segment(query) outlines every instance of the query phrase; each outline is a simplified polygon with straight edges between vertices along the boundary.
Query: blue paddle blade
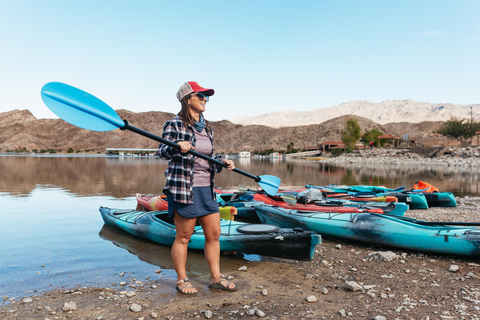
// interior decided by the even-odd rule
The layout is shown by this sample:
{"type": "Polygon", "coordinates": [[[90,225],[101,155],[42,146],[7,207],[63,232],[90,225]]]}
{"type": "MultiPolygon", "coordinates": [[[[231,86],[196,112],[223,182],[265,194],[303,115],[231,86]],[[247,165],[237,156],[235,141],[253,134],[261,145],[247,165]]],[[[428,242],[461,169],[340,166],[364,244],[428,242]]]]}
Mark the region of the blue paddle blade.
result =
{"type": "Polygon", "coordinates": [[[276,195],[278,191],[281,181],[281,179],[275,176],[269,175],[263,175],[258,177],[262,180],[257,182],[267,194],[272,195],[276,195]]]}
{"type": "Polygon", "coordinates": [[[119,128],[123,128],[125,124],[114,110],[104,102],[88,93],[69,85],[57,82],[52,82],[44,85],[41,91],[41,97],[48,108],[54,113],[62,119],[80,128],[96,131],[110,131],[119,128]]]}

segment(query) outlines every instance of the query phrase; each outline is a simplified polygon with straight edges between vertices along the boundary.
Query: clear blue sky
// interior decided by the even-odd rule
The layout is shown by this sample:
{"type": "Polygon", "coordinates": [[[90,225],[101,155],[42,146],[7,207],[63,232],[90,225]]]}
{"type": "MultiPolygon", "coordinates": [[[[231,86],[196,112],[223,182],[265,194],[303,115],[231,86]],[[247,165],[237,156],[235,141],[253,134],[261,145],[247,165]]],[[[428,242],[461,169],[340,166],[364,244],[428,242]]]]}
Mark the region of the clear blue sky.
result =
{"type": "Polygon", "coordinates": [[[127,109],[135,112],[152,111],[178,112],[179,104],[174,95],[184,81],[194,80],[206,87],[214,88],[216,93],[207,105],[206,119],[219,120],[285,110],[306,111],[321,107],[328,107],[355,100],[381,101],[403,99],[434,103],[480,104],[480,0],[350,0],[284,1],[280,0],[208,1],[85,0],[79,1],[41,0],[0,0],[0,112],[16,109],[28,109],[38,118],[55,118],[41,100],[40,91],[45,82],[57,81],[67,83],[95,95],[115,109],[127,109]]]}

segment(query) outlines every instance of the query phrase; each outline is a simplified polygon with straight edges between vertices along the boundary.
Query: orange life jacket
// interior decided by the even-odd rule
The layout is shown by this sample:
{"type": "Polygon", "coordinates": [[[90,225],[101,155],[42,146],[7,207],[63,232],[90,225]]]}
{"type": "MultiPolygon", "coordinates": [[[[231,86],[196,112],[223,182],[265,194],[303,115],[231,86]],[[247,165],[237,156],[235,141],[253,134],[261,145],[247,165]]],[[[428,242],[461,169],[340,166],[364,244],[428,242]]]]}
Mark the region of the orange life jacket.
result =
{"type": "Polygon", "coordinates": [[[414,191],[415,190],[424,190],[422,192],[439,192],[439,189],[428,183],[421,181],[416,181],[413,187],[414,191]],[[428,189],[426,190],[423,189],[428,189]]]}

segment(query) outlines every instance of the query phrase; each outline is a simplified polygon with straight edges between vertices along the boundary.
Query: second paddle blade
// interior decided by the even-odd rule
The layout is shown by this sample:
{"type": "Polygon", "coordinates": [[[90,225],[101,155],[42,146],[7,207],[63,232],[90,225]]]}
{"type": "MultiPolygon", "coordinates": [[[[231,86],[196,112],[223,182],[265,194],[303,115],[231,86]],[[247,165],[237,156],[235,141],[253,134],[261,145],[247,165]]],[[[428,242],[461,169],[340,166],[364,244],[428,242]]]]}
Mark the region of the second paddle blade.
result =
{"type": "Polygon", "coordinates": [[[264,175],[260,176],[261,180],[258,183],[267,194],[272,195],[276,195],[278,191],[281,181],[281,179],[275,176],[269,175],[264,175]]]}

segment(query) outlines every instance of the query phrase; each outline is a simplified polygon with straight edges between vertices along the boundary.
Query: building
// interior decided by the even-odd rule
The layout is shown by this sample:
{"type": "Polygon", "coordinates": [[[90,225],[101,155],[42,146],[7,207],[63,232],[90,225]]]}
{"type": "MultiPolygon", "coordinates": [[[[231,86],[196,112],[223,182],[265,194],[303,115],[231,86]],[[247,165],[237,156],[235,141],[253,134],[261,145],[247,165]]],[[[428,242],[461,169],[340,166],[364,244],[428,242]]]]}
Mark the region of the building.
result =
{"type": "Polygon", "coordinates": [[[251,153],[247,151],[242,151],[238,153],[238,157],[241,158],[249,158],[251,157],[251,153]]]}

